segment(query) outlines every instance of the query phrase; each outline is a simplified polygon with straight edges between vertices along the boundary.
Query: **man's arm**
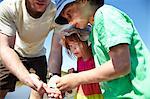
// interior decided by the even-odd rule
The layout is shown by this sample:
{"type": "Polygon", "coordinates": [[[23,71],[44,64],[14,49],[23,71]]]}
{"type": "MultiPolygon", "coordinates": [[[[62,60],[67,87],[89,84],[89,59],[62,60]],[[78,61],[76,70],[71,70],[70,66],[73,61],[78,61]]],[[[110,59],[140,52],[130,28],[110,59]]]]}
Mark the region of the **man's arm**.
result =
{"type": "Polygon", "coordinates": [[[23,65],[15,51],[13,49],[15,39],[14,37],[10,37],[4,34],[0,33],[0,43],[1,41],[0,46],[0,54],[3,62],[10,71],[12,73],[19,78],[19,80],[23,81],[25,80],[21,78],[24,78],[24,76],[28,76],[29,73],[28,72],[23,65]],[[13,43],[10,42],[12,41],[13,43]]]}
{"type": "Polygon", "coordinates": [[[2,60],[2,61],[5,65],[10,71],[13,74],[21,81],[32,88],[38,91],[40,91],[42,87],[42,83],[43,84],[41,81],[39,81],[37,76],[33,74],[30,74],[26,68],[24,66],[20,60],[18,56],[14,50],[13,48],[15,41],[15,37],[10,37],[2,33],[0,33],[0,56],[2,60]]]}
{"type": "Polygon", "coordinates": [[[56,33],[54,33],[52,39],[51,51],[50,54],[48,64],[48,71],[52,73],[54,73],[61,74],[61,70],[62,60],[62,47],[60,43],[59,45],[60,39],[60,35],[59,35],[56,33]]]}

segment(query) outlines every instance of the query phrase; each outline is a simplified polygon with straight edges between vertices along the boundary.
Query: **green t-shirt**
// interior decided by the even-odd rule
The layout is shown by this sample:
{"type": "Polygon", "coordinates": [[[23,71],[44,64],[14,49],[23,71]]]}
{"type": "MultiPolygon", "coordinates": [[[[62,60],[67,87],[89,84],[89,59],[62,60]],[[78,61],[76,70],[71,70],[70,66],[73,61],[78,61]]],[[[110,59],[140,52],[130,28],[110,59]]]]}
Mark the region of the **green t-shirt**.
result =
{"type": "Polygon", "coordinates": [[[126,99],[130,98],[137,99],[150,99],[150,54],[148,50],[144,44],[133,24],[132,20],[124,13],[121,11],[109,5],[104,5],[104,6],[98,9],[95,14],[94,19],[94,23],[92,27],[92,31],[90,35],[90,40],[92,44],[92,50],[94,57],[96,66],[100,66],[101,65],[109,60],[110,60],[109,54],[108,54],[110,47],[112,47],[122,43],[126,43],[129,44],[130,55],[131,67],[131,72],[126,76],[121,77],[117,79],[105,82],[102,82],[101,86],[104,90],[104,95],[105,99],[119,99],[117,98],[126,99]]]}

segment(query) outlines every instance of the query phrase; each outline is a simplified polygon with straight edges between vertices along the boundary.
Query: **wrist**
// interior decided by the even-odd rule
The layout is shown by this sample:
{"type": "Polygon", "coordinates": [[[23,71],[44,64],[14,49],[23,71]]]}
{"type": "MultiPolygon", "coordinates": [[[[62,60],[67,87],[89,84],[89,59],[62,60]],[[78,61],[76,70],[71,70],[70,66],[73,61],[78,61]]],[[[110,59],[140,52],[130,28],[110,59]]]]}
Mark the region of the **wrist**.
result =
{"type": "Polygon", "coordinates": [[[83,80],[82,75],[79,74],[81,73],[75,73],[76,77],[76,81],[78,84],[79,85],[83,84],[83,80]]]}
{"type": "Polygon", "coordinates": [[[47,78],[49,79],[55,75],[59,76],[60,78],[61,76],[61,74],[57,73],[48,73],[48,77],[47,78]]]}
{"type": "Polygon", "coordinates": [[[26,85],[30,86],[31,80],[31,74],[30,73],[24,77],[20,80],[22,82],[26,85]]]}

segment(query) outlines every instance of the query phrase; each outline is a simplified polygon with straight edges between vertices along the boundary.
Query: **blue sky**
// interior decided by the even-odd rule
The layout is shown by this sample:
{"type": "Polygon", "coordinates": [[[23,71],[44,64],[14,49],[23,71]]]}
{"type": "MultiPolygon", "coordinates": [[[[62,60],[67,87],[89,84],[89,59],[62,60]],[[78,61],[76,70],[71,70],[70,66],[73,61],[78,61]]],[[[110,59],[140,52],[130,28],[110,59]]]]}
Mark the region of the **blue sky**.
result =
{"type": "MultiPolygon", "coordinates": [[[[150,0],[105,0],[106,5],[107,4],[110,4],[118,8],[126,13],[131,17],[134,22],[135,26],[136,27],[144,42],[145,43],[149,50],[150,52],[150,0]]],[[[76,67],[76,63],[75,59],[73,60],[69,58],[67,54],[63,50],[63,55],[64,59],[63,60],[63,64],[62,68],[65,72],[68,69],[72,67],[76,67]]],[[[47,51],[46,55],[48,56],[50,47],[51,39],[51,34],[53,33],[50,33],[46,41],[45,45],[47,49],[47,51]]]]}

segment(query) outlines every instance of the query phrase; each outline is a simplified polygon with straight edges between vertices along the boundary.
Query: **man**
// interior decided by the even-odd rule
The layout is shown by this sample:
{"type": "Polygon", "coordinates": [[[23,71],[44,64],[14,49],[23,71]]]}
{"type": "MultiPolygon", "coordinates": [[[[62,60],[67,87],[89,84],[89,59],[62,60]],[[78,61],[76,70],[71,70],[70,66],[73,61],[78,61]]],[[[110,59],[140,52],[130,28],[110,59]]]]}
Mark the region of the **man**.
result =
{"type": "MultiPolygon", "coordinates": [[[[0,99],[4,99],[5,95],[10,91],[14,91],[16,82],[16,77],[25,84],[32,88],[31,94],[30,95],[30,99],[41,99],[43,95],[46,91],[52,91],[46,86],[47,64],[45,54],[46,50],[43,45],[46,37],[47,37],[48,33],[53,29],[54,19],[56,9],[54,3],[49,0],[5,0],[0,3],[0,59],[1,57],[0,66],[0,99]]],[[[59,38],[53,38],[54,41],[59,38]]],[[[60,53],[61,50],[60,51],[56,53],[60,53]]],[[[58,36],[53,36],[56,37],[58,36]]],[[[55,55],[54,58],[55,60],[55,55]]]]}
{"type": "Polygon", "coordinates": [[[92,30],[90,36],[90,40],[92,44],[92,50],[94,57],[96,68],[91,70],[78,73],[72,73],[65,76],[61,77],[56,86],[62,91],[66,91],[76,87],[81,84],[94,83],[98,82],[102,82],[102,87],[104,90],[103,94],[105,99],[122,99],[126,98],[143,99],[150,99],[149,89],[150,90],[149,80],[150,80],[149,74],[150,76],[150,54],[148,50],[142,40],[134,25],[132,20],[125,13],[114,7],[109,5],[104,5],[104,0],[61,0],[57,5],[57,17],[55,21],[60,24],[64,24],[68,23],[73,25],[78,28],[82,29],[86,28],[89,23],[92,25],[92,30]]]}

